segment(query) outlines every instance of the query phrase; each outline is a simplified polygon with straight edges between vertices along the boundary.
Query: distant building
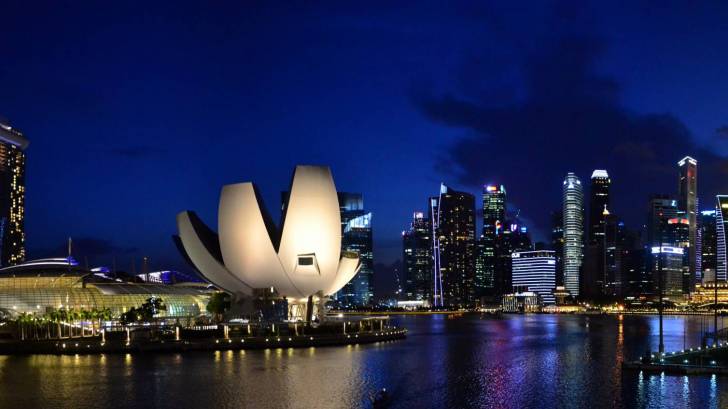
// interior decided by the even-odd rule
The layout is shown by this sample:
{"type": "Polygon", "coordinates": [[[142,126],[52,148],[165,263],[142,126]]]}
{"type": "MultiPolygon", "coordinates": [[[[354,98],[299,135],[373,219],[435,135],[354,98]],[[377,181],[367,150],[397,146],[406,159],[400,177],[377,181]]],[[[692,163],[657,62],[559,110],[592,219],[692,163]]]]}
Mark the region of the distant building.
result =
{"type": "Polygon", "coordinates": [[[556,286],[555,280],[556,268],[556,261],[554,251],[544,250],[540,251],[512,252],[512,284],[514,289],[524,291],[529,291],[538,294],[543,304],[555,304],[555,299],[553,293],[556,286]]]}
{"type": "Polygon", "coordinates": [[[29,143],[22,133],[8,124],[0,121],[0,255],[0,267],[16,265],[25,261],[25,232],[24,228],[25,210],[25,150],[29,143]]]}
{"type": "Polygon", "coordinates": [[[700,243],[700,251],[696,258],[699,262],[696,267],[700,273],[701,282],[710,282],[714,281],[717,268],[717,237],[716,210],[707,210],[700,213],[698,231],[696,240],[700,243]]]}
{"type": "Polygon", "coordinates": [[[481,237],[478,244],[478,260],[477,264],[480,274],[476,274],[476,295],[481,296],[486,294],[493,295],[498,293],[500,289],[496,279],[496,249],[498,237],[503,234],[503,226],[505,225],[506,203],[506,191],[504,185],[484,185],[483,190],[482,204],[483,206],[483,229],[481,237]]]}
{"type": "Polygon", "coordinates": [[[564,247],[563,226],[563,212],[560,208],[560,210],[552,212],[551,217],[551,249],[555,251],[556,261],[557,261],[556,268],[556,282],[558,286],[564,286],[563,267],[563,251],[564,247]]]}
{"type": "Polygon", "coordinates": [[[592,300],[601,298],[614,292],[613,289],[608,289],[610,272],[613,277],[614,270],[609,271],[610,261],[613,262],[616,245],[614,241],[616,235],[610,234],[611,242],[607,244],[607,218],[612,222],[612,230],[616,225],[615,217],[609,210],[609,193],[611,181],[606,170],[594,170],[591,177],[589,197],[589,222],[588,238],[586,243],[581,288],[582,296],[592,300]]]}
{"type": "Polygon", "coordinates": [[[677,299],[682,297],[683,293],[683,281],[684,249],[679,247],[662,246],[658,246],[651,249],[653,264],[653,280],[657,289],[661,283],[658,280],[662,279],[662,284],[663,294],[668,298],[677,299]]]}
{"type": "Polygon", "coordinates": [[[402,232],[403,241],[403,263],[405,282],[404,290],[406,299],[410,301],[425,301],[429,304],[432,299],[432,242],[430,221],[426,218],[422,212],[415,212],[413,216],[413,220],[408,230],[402,232]]]}
{"type": "Polygon", "coordinates": [[[454,190],[441,184],[440,196],[432,199],[430,209],[436,232],[435,244],[433,249],[437,254],[435,258],[434,276],[435,286],[435,306],[444,305],[454,307],[468,306],[474,304],[475,248],[475,201],[474,196],[468,193],[454,190]]]}
{"type": "Polygon", "coordinates": [[[728,195],[717,195],[716,216],[717,248],[717,265],[716,267],[717,281],[726,281],[728,276],[727,272],[728,262],[727,258],[728,254],[726,247],[728,241],[726,235],[728,231],[728,195]]]}
{"type": "Polygon", "coordinates": [[[678,162],[679,170],[678,205],[680,210],[684,211],[688,220],[689,232],[689,246],[687,247],[688,273],[690,277],[688,285],[688,290],[692,290],[697,280],[696,269],[696,251],[698,202],[697,197],[697,160],[688,156],[686,156],[678,162]]]}
{"type": "Polygon", "coordinates": [[[519,292],[517,293],[505,294],[502,299],[502,307],[504,312],[516,313],[533,312],[537,312],[541,310],[542,304],[539,295],[533,292],[519,292]]]}
{"type": "Polygon", "coordinates": [[[687,294],[691,291],[693,278],[695,276],[690,274],[689,265],[689,231],[690,227],[689,220],[685,216],[685,212],[679,211],[677,217],[669,219],[663,226],[663,236],[662,245],[678,247],[683,249],[683,262],[682,266],[683,278],[683,293],[687,294]]]}
{"type": "Polygon", "coordinates": [[[579,179],[574,173],[568,173],[563,183],[563,226],[564,248],[563,264],[564,276],[564,286],[574,297],[579,296],[580,286],[580,278],[583,255],[584,216],[583,205],[583,188],[579,179]]]}
{"type": "Polygon", "coordinates": [[[664,244],[663,237],[664,224],[669,220],[678,216],[678,212],[677,201],[665,195],[653,195],[649,203],[648,214],[648,218],[646,226],[646,243],[647,247],[654,247],[664,244]]]}
{"type": "MultiPolygon", "coordinates": [[[[342,222],[343,226],[342,239],[342,251],[356,252],[359,256],[361,267],[358,273],[339,292],[338,300],[346,306],[353,307],[364,306],[372,304],[374,295],[373,282],[374,269],[373,252],[372,213],[366,212],[362,209],[342,207],[342,222]],[[362,214],[354,216],[350,214],[361,210],[362,214]],[[344,214],[349,214],[348,220],[344,223],[344,214]]],[[[347,202],[341,202],[342,197],[353,196],[349,193],[339,193],[340,205],[347,202]]]]}
{"type": "Polygon", "coordinates": [[[590,194],[589,203],[589,232],[588,243],[601,244],[605,235],[605,224],[606,216],[609,215],[608,209],[610,202],[609,190],[610,191],[611,180],[606,170],[594,170],[591,176],[590,194]]]}

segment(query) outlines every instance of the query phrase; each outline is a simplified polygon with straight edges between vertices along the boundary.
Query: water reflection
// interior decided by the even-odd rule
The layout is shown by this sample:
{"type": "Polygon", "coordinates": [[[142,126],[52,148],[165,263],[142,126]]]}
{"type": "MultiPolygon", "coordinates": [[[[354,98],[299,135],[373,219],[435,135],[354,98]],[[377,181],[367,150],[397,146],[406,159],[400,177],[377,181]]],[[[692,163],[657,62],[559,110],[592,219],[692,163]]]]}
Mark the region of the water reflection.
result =
{"type": "MultiPolygon", "coordinates": [[[[657,317],[629,316],[523,315],[498,318],[478,316],[449,320],[442,316],[421,316],[399,317],[395,319],[411,330],[405,341],[343,347],[294,349],[282,348],[252,351],[195,352],[180,354],[0,357],[0,407],[21,407],[96,408],[117,407],[146,408],[212,407],[299,408],[369,408],[368,395],[381,387],[389,388],[394,398],[393,408],[448,407],[499,407],[592,408],[631,407],[643,408],[698,407],[719,408],[728,404],[728,378],[692,377],[622,373],[619,365],[657,347],[657,317]]],[[[683,343],[693,347],[700,343],[699,332],[707,326],[699,317],[665,317],[665,343],[668,350],[682,349],[683,343]]]]}

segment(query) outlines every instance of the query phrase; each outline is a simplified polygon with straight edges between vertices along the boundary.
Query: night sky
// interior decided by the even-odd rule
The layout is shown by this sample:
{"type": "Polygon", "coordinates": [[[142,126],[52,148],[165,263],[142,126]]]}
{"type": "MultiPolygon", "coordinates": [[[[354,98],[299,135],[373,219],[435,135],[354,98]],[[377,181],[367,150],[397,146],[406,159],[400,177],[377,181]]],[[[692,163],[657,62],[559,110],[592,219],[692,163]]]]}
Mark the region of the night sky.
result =
{"type": "Polygon", "coordinates": [[[29,258],[63,255],[67,236],[74,237],[76,258],[87,256],[92,264],[109,264],[115,255],[119,269],[129,269],[133,258],[150,257],[150,268],[187,268],[171,241],[177,212],[192,208],[215,230],[219,190],[224,183],[256,181],[274,218],[279,216],[280,191],[287,188],[295,164],[331,165],[338,190],[364,193],[365,206],[374,213],[375,262],[390,264],[400,257],[401,237],[413,210],[425,210],[426,198],[438,191],[440,182],[480,195],[483,183],[505,183],[511,210],[518,209],[538,240],[547,237],[550,211],[560,209],[561,181],[572,170],[586,182],[594,168],[607,168],[613,180],[613,211],[635,229],[643,222],[649,194],[677,192],[677,161],[687,154],[698,159],[700,200],[712,206],[714,194],[728,191],[728,2],[665,4],[658,8],[635,2],[483,4],[473,3],[330,2],[313,8],[303,4],[272,7],[268,2],[193,3],[103,2],[3,2],[0,31],[0,114],[28,136],[26,232],[29,258]]]}

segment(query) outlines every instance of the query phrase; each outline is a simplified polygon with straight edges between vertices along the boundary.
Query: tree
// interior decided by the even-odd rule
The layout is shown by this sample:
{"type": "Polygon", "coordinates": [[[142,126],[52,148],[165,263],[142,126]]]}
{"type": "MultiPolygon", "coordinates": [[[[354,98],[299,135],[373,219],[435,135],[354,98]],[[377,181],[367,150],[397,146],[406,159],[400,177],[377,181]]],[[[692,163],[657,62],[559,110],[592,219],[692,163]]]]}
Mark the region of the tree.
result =
{"type": "Polygon", "coordinates": [[[150,322],[155,318],[153,317],[162,311],[166,311],[166,306],[161,298],[151,297],[146,300],[141,306],[137,308],[133,307],[121,315],[119,319],[122,325],[126,325],[137,322],[150,322]]]}
{"type": "Polygon", "coordinates": [[[221,292],[215,292],[211,297],[206,307],[206,310],[213,315],[214,319],[218,322],[222,321],[222,315],[231,307],[230,297],[227,293],[221,292]]]}

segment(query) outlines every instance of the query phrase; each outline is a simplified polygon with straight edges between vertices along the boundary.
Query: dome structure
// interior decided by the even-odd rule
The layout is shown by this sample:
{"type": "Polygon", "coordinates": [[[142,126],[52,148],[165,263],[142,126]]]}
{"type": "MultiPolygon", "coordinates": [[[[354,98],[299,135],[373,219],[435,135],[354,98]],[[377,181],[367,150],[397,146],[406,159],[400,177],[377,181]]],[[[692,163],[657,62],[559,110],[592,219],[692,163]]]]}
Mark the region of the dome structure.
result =
{"type": "Polygon", "coordinates": [[[322,166],[296,166],[287,201],[284,206],[280,227],[275,225],[264,207],[259,192],[251,182],[227,185],[222,188],[218,214],[218,234],[211,230],[191,211],[183,211],[176,216],[179,235],[174,237],[179,249],[191,264],[209,281],[220,288],[237,296],[249,296],[257,289],[273,289],[276,293],[293,301],[303,301],[312,296],[323,297],[335,293],[354,277],[361,265],[357,253],[341,252],[341,220],[337,194],[330,169],[322,166]]]}

